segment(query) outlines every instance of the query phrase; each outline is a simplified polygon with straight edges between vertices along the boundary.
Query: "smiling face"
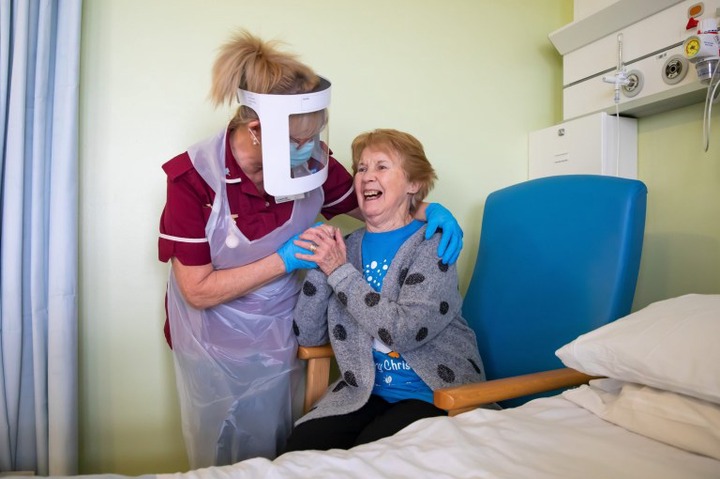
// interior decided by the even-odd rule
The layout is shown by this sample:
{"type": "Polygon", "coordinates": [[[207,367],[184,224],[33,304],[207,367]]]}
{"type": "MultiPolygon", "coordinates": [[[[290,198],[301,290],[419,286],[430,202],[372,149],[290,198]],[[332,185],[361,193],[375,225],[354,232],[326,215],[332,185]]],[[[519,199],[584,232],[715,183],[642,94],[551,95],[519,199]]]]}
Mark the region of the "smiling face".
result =
{"type": "Polygon", "coordinates": [[[396,152],[383,148],[369,146],[361,152],[354,178],[354,185],[360,209],[365,219],[368,231],[375,232],[390,231],[406,225],[413,219],[410,210],[412,196],[419,190],[417,184],[408,180],[407,175],[403,167],[403,159],[396,152]]]}

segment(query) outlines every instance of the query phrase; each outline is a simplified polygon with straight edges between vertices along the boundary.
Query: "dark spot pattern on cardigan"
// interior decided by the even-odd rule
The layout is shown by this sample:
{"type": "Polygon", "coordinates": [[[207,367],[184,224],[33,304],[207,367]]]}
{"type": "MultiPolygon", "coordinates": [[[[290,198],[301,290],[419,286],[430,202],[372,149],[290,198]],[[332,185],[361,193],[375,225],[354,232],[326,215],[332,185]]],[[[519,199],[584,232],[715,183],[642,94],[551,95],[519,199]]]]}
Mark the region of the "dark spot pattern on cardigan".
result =
{"type": "Polygon", "coordinates": [[[441,379],[447,383],[453,383],[455,380],[455,374],[453,370],[447,366],[442,364],[438,364],[437,371],[438,375],[441,379]]]}
{"type": "Polygon", "coordinates": [[[429,332],[427,327],[421,327],[417,333],[416,336],[416,341],[420,342],[424,340],[428,335],[428,331],[429,332]]]}
{"type": "Polygon", "coordinates": [[[386,329],[381,327],[378,331],[378,337],[384,344],[388,346],[392,346],[393,342],[392,336],[390,332],[386,329]]]}
{"type": "Polygon", "coordinates": [[[449,310],[449,303],[445,301],[442,301],[440,304],[439,308],[439,312],[443,315],[447,314],[449,310]]]}
{"type": "Polygon", "coordinates": [[[317,292],[317,287],[309,281],[305,281],[303,284],[302,290],[304,295],[307,296],[314,296],[317,292]]]}
{"type": "Polygon", "coordinates": [[[367,294],[364,299],[365,303],[368,307],[372,307],[377,305],[380,301],[380,294],[374,291],[367,294]]]}
{"type": "Polygon", "coordinates": [[[338,300],[345,306],[347,306],[347,295],[343,292],[338,292],[337,295],[338,300]]]}
{"type": "Polygon", "coordinates": [[[341,381],[333,388],[332,393],[340,391],[346,387],[347,387],[347,383],[345,381],[341,381]]]}
{"type": "Polygon", "coordinates": [[[419,284],[425,281],[425,277],[423,274],[419,273],[413,273],[408,276],[405,281],[406,286],[407,285],[414,285],[419,284]]]}
{"type": "Polygon", "coordinates": [[[439,260],[438,263],[438,267],[441,272],[447,272],[449,268],[449,265],[442,262],[442,260],[439,260]]]}
{"type": "Polygon", "coordinates": [[[295,336],[299,336],[300,334],[299,328],[295,320],[293,320],[292,324],[292,328],[295,335],[295,336]]]}
{"type": "Polygon", "coordinates": [[[482,375],[482,370],[476,362],[471,358],[467,358],[470,363],[475,371],[479,374],[482,375]]]}
{"type": "Polygon", "coordinates": [[[345,382],[351,386],[358,387],[358,384],[355,376],[353,372],[351,371],[346,371],[343,375],[345,382]]]}
{"type": "Polygon", "coordinates": [[[333,337],[338,340],[341,341],[345,341],[347,338],[347,332],[344,326],[342,325],[336,325],[333,329],[333,337]]]}
{"type": "Polygon", "coordinates": [[[408,273],[408,268],[403,268],[405,269],[402,269],[399,275],[399,279],[398,280],[400,285],[402,285],[403,284],[408,273]]]}

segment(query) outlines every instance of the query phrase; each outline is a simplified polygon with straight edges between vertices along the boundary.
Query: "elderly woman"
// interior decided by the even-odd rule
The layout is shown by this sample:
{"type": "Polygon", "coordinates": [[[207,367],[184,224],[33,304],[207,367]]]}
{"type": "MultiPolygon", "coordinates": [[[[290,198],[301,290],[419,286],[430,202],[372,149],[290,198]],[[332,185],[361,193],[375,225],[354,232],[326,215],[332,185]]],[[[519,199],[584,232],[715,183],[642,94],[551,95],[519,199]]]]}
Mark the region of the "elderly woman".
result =
{"type": "Polygon", "coordinates": [[[413,212],[431,189],[436,175],[419,140],[406,133],[389,129],[380,129],[359,135],[353,142],[352,153],[355,192],[366,226],[343,239],[340,233],[325,226],[310,229],[301,235],[298,244],[314,253],[298,257],[318,264],[319,270],[309,270],[294,314],[296,334],[301,345],[317,345],[331,342],[341,373],[339,378],[310,412],[299,420],[285,450],[347,448],[391,435],[418,419],[446,414],[433,405],[433,390],[483,380],[484,375],[474,333],[461,315],[461,304],[456,267],[443,264],[437,254],[439,234],[425,240],[425,224],[413,218],[413,212]]]}

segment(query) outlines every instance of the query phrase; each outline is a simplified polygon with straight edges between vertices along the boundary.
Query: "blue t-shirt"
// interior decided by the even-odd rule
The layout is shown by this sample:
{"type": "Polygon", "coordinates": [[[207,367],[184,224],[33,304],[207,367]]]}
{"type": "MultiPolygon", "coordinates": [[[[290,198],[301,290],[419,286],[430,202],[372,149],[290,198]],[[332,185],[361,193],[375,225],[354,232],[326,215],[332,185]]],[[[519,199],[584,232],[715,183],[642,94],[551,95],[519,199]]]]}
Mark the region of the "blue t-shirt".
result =
{"type": "MultiPolygon", "coordinates": [[[[373,355],[376,367],[375,384],[372,393],[381,397],[389,402],[395,402],[406,399],[418,399],[433,403],[433,392],[420,378],[401,356],[375,337],[373,345],[373,355]]],[[[380,292],[384,278],[395,255],[403,243],[422,227],[423,223],[414,219],[407,226],[388,232],[376,233],[366,232],[363,239],[362,248],[363,272],[365,279],[375,291],[380,292]]]]}

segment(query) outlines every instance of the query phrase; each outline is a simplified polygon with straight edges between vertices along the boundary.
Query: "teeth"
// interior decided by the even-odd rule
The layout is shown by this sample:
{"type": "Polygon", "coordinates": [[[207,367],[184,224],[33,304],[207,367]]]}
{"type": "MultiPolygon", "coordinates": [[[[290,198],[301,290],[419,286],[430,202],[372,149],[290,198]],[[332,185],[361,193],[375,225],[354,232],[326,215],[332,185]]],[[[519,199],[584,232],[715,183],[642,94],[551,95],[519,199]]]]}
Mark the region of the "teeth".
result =
{"type": "Polygon", "coordinates": [[[364,197],[367,198],[371,198],[376,197],[380,195],[380,192],[378,191],[367,191],[365,192],[364,193],[364,197]]]}

